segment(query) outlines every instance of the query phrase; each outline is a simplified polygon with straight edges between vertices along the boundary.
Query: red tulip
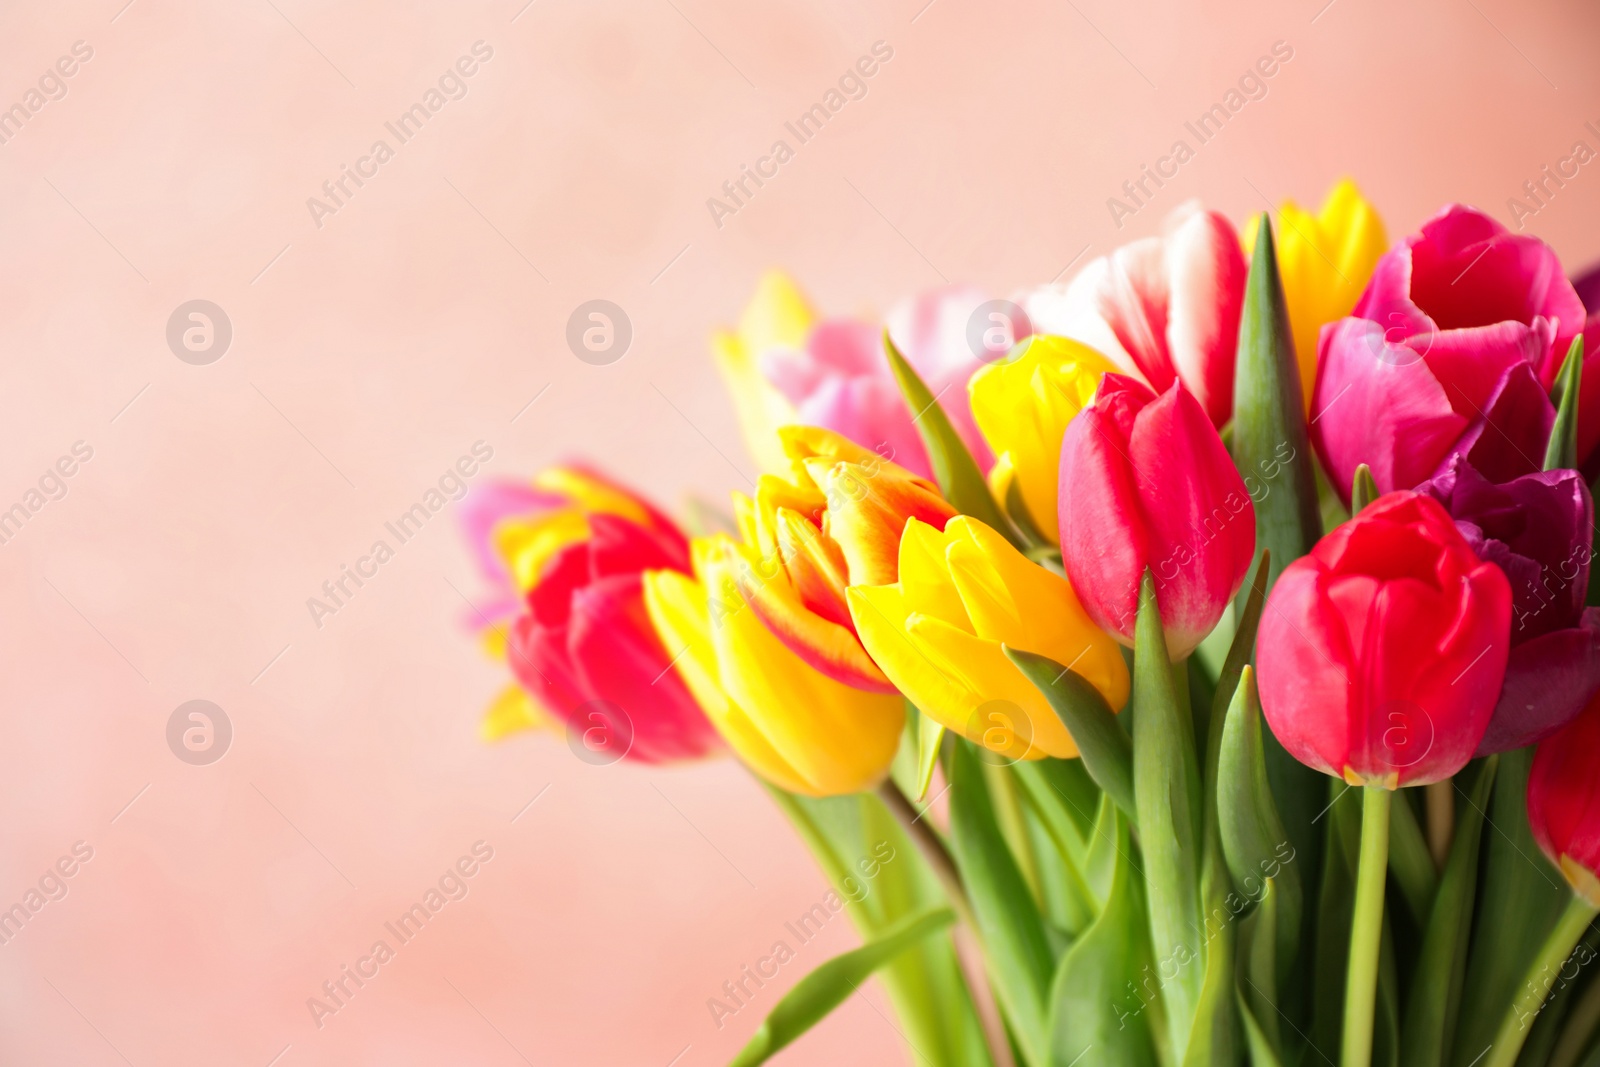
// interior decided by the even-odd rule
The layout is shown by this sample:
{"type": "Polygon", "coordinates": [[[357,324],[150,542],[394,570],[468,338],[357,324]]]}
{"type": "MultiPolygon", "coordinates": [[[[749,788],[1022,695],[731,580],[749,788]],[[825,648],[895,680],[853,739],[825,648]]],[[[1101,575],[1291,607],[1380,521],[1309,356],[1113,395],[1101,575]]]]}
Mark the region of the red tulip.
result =
{"type": "Polygon", "coordinates": [[[1204,409],[1180,381],[1158,396],[1130,377],[1106,374],[1093,403],[1069,423],[1063,439],[1060,468],[1059,516],[1062,557],[1077,595],[1095,622],[1125,644],[1132,645],[1140,579],[1147,568],[1152,572],[1170,656],[1175,660],[1189,654],[1218,622],[1245,577],[1256,545],[1253,501],[1204,409]]]}
{"type": "Polygon", "coordinates": [[[1558,866],[1576,891],[1592,904],[1600,905],[1600,780],[1595,768],[1600,762],[1600,696],[1595,697],[1571,723],[1539,745],[1530,773],[1527,792],[1527,813],[1535,840],[1553,863],[1558,866]]]}
{"type": "Polygon", "coordinates": [[[1276,737],[1300,762],[1353,783],[1399,787],[1442,780],[1461,769],[1478,748],[1494,710],[1507,664],[1512,597],[1508,581],[1499,567],[1479,560],[1442,506],[1429,497],[1403,490],[1382,497],[1324,538],[1305,556],[1286,567],[1269,597],[1259,633],[1257,666],[1263,711],[1276,737]]]}
{"type": "Polygon", "coordinates": [[[518,728],[563,723],[580,757],[602,763],[621,757],[653,764],[702,757],[722,748],[717,734],[671,665],[677,649],[666,650],[652,626],[643,603],[642,575],[651,570],[689,571],[689,553],[683,534],[664,515],[629,490],[583,468],[553,468],[536,477],[532,490],[507,483],[485,485],[469,497],[464,520],[486,575],[511,594],[480,620],[489,630],[491,649],[502,650],[522,690],[497,699],[483,725],[486,736],[497,737],[518,728]],[[520,600],[520,613],[506,625],[502,611],[508,616],[520,600]]]}

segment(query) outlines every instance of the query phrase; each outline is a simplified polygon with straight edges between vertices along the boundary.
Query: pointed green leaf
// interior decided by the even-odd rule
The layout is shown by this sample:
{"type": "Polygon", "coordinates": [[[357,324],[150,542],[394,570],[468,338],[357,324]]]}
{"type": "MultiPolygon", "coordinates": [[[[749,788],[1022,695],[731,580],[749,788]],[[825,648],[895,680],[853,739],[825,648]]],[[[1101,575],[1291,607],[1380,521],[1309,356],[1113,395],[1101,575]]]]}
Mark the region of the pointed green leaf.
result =
{"type": "Polygon", "coordinates": [[[926,448],[935,480],[949,503],[962,513],[977,519],[1008,537],[1020,549],[1020,539],[995,502],[979,467],[931,391],[897,349],[885,330],[883,341],[889,364],[913,416],[913,421],[926,448]]]}
{"type": "Polygon", "coordinates": [[[1090,1064],[1112,1067],[1153,1067],[1157,1062],[1150,1029],[1155,1012],[1148,1012],[1137,985],[1150,962],[1142,895],[1129,855],[1131,850],[1126,823],[1112,810],[1112,824],[1107,833],[1115,839],[1117,860],[1105,908],[1079,940],[1064,954],[1056,971],[1051,997],[1049,1067],[1090,1064]]]}
{"type": "Polygon", "coordinates": [[[1047,1001],[1056,961],[1037,906],[1010,851],[1003,840],[981,766],[971,744],[961,740],[950,748],[951,801],[950,806],[951,850],[970,899],[997,998],[1012,1031],[1031,1064],[1042,1064],[1047,1021],[1047,1001]]]}
{"type": "MultiPolygon", "coordinates": [[[[1201,927],[1200,884],[1202,809],[1198,762],[1191,716],[1186,699],[1180,700],[1160,618],[1152,577],[1148,569],[1141,580],[1133,675],[1133,779],[1140,839],[1148,844],[1143,853],[1153,952],[1160,961],[1196,952],[1191,940],[1201,927]]],[[[1190,965],[1161,980],[1172,1049],[1186,1049],[1204,978],[1203,968],[1190,965]]]]}
{"type": "MultiPolygon", "coordinates": [[[[1264,213],[1259,221],[1242,308],[1236,364],[1232,453],[1255,507],[1258,551],[1270,551],[1270,567],[1266,587],[1268,592],[1285,567],[1310,551],[1322,534],[1322,518],[1297,359],[1285,303],[1271,221],[1264,213]]],[[[1312,821],[1321,805],[1319,775],[1291,756],[1269,730],[1264,739],[1264,757],[1271,787],[1292,847],[1304,858],[1307,878],[1313,877],[1319,857],[1312,821]]],[[[1231,689],[1219,678],[1219,700],[1231,700],[1231,689]]]]}
{"type": "Polygon", "coordinates": [[[1402,895],[1419,926],[1426,925],[1437,884],[1437,873],[1423,833],[1410,800],[1411,791],[1397,792],[1391,807],[1391,822],[1389,842],[1389,870],[1400,887],[1402,895]]]}
{"type": "Polygon", "coordinates": [[[1113,711],[1098,690],[1080,675],[1045,656],[1003,646],[1006,655],[1039,690],[1068,729],[1077,745],[1085,768],[1096,783],[1111,796],[1130,817],[1135,815],[1132,778],[1132,742],[1113,711]]]}
{"type": "Polygon", "coordinates": [[[1322,532],[1299,369],[1285,304],[1270,219],[1262,214],[1245,287],[1236,360],[1232,453],[1255,505],[1258,550],[1271,550],[1274,568],[1271,581],[1291,562],[1310,551],[1322,532]]]}
{"type": "Polygon", "coordinates": [[[1203,964],[1199,959],[1190,962],[1189,967],[1203,968],[1202,985],[1186,1052],[1182,1061],[1184,1067],[1234,1067],[1237,1061],[1237,1034],[1234,1024],[1236,993],[1235,948],[1237,925],[1223,901],[1219,886],[1209,905],[1206,924],[1196,939],[1202,941],[1203,964]]]}
{"type": "Polygon", "coordinates": [[[1578,410],[1584,350],[1584,339],[1581,333],[1574,338],[1553,386],[1552,399],[1557,411],[1548,442],[1544,462],[1544,470],[1577,468],[1578,462],[1577,448],[1578,410]]]}
{"type": "Polygon", "coordinates": [[[1379,495],[1374,477],[1370,468],[1366,463],[1358,464],[1353,480],[1351,495],[1351,516],[1358,514],[1374,501],[1379,495]]]}
{"type": "Polygon", "coordinates": [[[1215,821],[1217,768],[1227,710],[1232,701],[1244,669],[1254,656],[1255,645],[1264,603],[1271,562],[1270,553],[1264,553],[1257,564],[1240,611],[1234,637],[1222,665],[1214,688],[1210,713],[1205,766],[1207,834],[1215,821]]]}
{"type": "Polygon", "coordinates": [[[779,1000],[750,1041],[730,1063],[730,1067],[756,1067],[798,1038],[859,989],[860,984],[875,971],[911,946],[952,923],[955,915],[947,908],[938,908],[907,917],[893,924],[878,937],[859,948],[826,961],[804,977],[779,1000]]]}
{"type": "MultiPolygon", "coordinates": [[[[1236,891],[1254,900],[1261,893],[1262,879],[1275,878],[1277,892],[1274,907],[1278,925],[1272,936],[1279,956],[1276,972],[1287,975],[1297,953],[1303,909],[1303,880],[1297,852],[1287,835],[1268,783],[1259,699],[1252,669],[1245,667],[1225,719],[1217,777],[1218,822],[1223,851],[1236,891]]],[[[1276,998],[1278,990],[1262,991],[1276,998]]]]}

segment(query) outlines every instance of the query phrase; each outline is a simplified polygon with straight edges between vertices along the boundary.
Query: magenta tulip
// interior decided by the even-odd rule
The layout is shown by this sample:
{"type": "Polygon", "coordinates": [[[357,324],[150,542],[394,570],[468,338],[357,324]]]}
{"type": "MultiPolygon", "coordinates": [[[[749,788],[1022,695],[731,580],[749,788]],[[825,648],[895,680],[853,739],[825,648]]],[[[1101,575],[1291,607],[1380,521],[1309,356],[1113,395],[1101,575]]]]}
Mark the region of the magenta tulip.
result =
{"type": "Polygon", "coordinates": [[[1459,771],[1476,752],[1493,713],[1507,663],[1512,597],[1506,577],[1498,567],[1479,559],[1438,501],[1416,492],[1395,492],[1382,497],[1322,539],[1310,553],[1287,566],[1267,599],[1256,648],[1262,710],[1277,739],[1302,763],[1355,784],[1406,786],[1442,780],[1459,771]]]}
{"type": "Polygon", "coordinates": [[[1180,379],[1218,428],[1232,417],[1233,382],[1238,332],[1247,267],[1236,230],[1226,218],[1189,201],[1166,216],[1163,237],[1138,240],[1090,263],[1066,286],[1047,286],[1028,295],[1024,305],[1037,332],[1071,337],[1096,349],[1160,393],[1180,379]]]}
{"type": "Polygon", "coordinates": [[[1220,438],[1198,402],[1179,381],[1171,384],[1159,397],[1133,378],[1107,373],[1092,404],[1069,423],[1062,443],[1059,502],[1060,543],[1065,567],[1081,602],[1097,624],[1125,644],[1132,645],[1141,577],[1147,569],[1152,573],[1170,656],[1175,660],[1188,655],[1218,623],[1249,568],[1255,545],[1254,505],[1220,438]]]}
{"type": "Polygon", "coordinates": [[[1461,452],[1488,478],[1499,483],[1540,469],[1554,413],[1547,394],[1571,342],[1584,327],[1584,309],[1551,249],[1535,237],[1512,234],[1495,220],[1473,209],[1453,204],[1384,256],[1352,316],[1324,328],[1320,339],[1318,375],[1312,404],[1311,438],[1337,490],[1347,502],[1356,466],[1367,462],[1380,491],[1411,488],[1443,471],[1451,456],[1461,452]]]}

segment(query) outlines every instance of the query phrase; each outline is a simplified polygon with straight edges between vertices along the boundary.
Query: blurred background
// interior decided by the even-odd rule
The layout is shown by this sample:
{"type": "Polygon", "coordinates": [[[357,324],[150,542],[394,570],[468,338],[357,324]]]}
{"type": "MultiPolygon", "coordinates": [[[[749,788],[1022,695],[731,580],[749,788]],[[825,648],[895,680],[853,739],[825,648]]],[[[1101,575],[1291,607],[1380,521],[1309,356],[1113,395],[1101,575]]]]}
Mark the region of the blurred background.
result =
{"type": "MultiPolygon", "coordinates": [[[[477,478],[521,476],[563,457],[584,456],[676,508],[690,492],[719,500],[754,470],[707,352],[708,331],[735,319],[764,268],[787,267],[825,312],[876,315],[919,287],[969,280],[1000,294],[1048,280],[1159,226],[1162,214],[1193,196],[1239,220],[1287,197],[1311,206],[1348,173],[1401,237],[1449,199],[1467,201],[1550,241],[1574,271],[1600,255],[1600,166],[1586,166],[1534,215],[1514,220],[1508,201],[1581,140],[1600,150],[1600,9],[1571,0],[1279,0],[1269,3],[660,0],[317,4],[311,0],[65,0],[0,6],[0,241],[0,513],[20,503],[26,518],[1,527],[0,911],[20,903],[30,918],[0,946],[0,1060],[7,1064],[715,1065],[727,1062],[788,983],[855,940],[847,922],[833,922],[753,1005],[717,1025],[705,1003],[826,892],[825,881],[752,778],[730,761],[668,771],[588,764],[549,735],[480,743],[479,714],[505,677],[464,633],[465,600],[482,592],[448,513],[435,515],[334,614],[314,620],[306,606],[479,441],[493,451],[477,478]],[[1277,45],[1293,55],[1147,205],[1119,224],[1106,204],[1277,45]],[[328,1016],[307,1007],[405,911],[481,841],[469,887],[328,1016]],[[564,337],[573,309],[597,298],[622,307],[633,330],[624,358],[600,367],[576,359],[564,337]],[[893,53],[830,122],[803,145],[785,130],[875,46],[893,53]],[[222,709],[211,764],[181,761],[167,738],[174,709],[194,699],[222,709]],[[731,214],[706,205],[781,138],[795,154],[731,214]],[[215,336],[169,345],[169,319],[189,301],[208,300],[215,336]],[[385,127],[465,69],[420,130],[385,127]],[[393,158],[360,162],[382,138],[393,158]]],[[[775,1062],[791,1065],[908,1063],[880,990],[870,986],[775,1062]]]]}

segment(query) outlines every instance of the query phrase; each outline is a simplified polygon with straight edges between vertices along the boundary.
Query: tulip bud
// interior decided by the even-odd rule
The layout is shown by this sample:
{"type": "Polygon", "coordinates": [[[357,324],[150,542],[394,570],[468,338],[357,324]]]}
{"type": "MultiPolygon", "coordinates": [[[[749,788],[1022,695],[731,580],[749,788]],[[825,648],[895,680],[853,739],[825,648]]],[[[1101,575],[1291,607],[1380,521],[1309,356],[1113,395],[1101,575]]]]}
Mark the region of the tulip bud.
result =
{"type": "Polygon", "coordinates": [[[1504,574],[1494,565],[1479,560],[1440,504],[1416,492],[1395,492],[1382,497],[1319,541],[1311,553],[1286,567],[1266,602],[1257,645],[1261,703],[1268,723],[1283,746],[1302,763],[1352,783],[1397,787],[1439,781],[1458,772],[1477,750],[1497,701],[1508,658],[1511,592],[1504,574]]]}
{"type": "Polygon", "coordinates": [[[557,468],[543,472],[530,488],[500,482],[482,487],[463,504],[463,520],[487,579],[501,587],[479,619],[491,650],[505,657],[520,686],[496,699],[482,729],[492,739],[520,728],[563,724],[579,757],[601,763],[623,758],[649,763],[694,759],[719,750],[720,742],[695,700],[677,677],[663,677],[672,659],[647,619],[642,593],[642,574],[648,570],[687,571],[689,560],[684,536],[665,516],[632,492],[584,469],[557,468]]]}
{"type": "Polygon", "coordinates": [[[729,567],[739,594],[732,602],[713,604],[713,614],[741,611],[747,603],[785,646],[819,671],[847,685],[886,693],[894,689],[857,639],[845,595],[847,585],[892,583],[896,577],[900,536],[909,518],[942,527],[956,513],[931,483],[830,431],[797,425],[779,431],[792,472],[787,480],[770,475],[762,476],[754,499],[735,497],[736,513],[743,538],[729,567]]]}
{"type": "Polygon", "coordinates": [[[1108,373],[1102,381],[1095,403],[1071,422],[1062,441],[1059,523],[1063,560],[1074,589],[1094,622],[1129,647],[1133,643],[1140,579],[1147,568],[1152,574],[1170,656],[1175,660],[1188,655],[1216,625],[1243,581],[1255,548],[1255,517],[1252,499],[1210,420],[1182,383],[1175,383],[1158,397],[1132,378],[1108,373]]]}
{"type": "Polygon", "coordinates": [[[1562,872],[1576,893],[1595,906],[1600,908],[1600,790],[1596,790],[1596,768],[1600,763],[1600,697],[1594,698],[1574,720],[1539,745],[1528,777],[1527,814],[1534,838],[1544,853],[1562,872]]]}
{"type": "Polygon", "coordinates": [[[1059,466],[1062,439],[1069,422],[1091,403],[1101,377],[1117,368],[1105,357],[1085,344],[1062,337],[1034,336],[1022,344],[1015,355],[978,372],[969,383],[972,414],[997,458],[997,470],[1004,470],[1013,478],[1034,526],[1053,532],[1058,511],[1059,466]]]}
{"type": "Polygon", "coordinates": [[[927,716],[1008,758],[1072,757],[1079,751],[1069,733],[1040,692],[1005,655],[1003,645],[1040,654],[1067,665],[1098,689],[1114,710],[1127,700],[1130,676],[1113,639],[1092,624],[1067,580],[1028,560],[1000,534],[972,517],[960,516],[950,520],[943,532],[916,519],[908,523],[899,544],[899,581],[893,584],[852,586],[849,590],[851,612],[866,648],[897,687],[927,716]]]}

